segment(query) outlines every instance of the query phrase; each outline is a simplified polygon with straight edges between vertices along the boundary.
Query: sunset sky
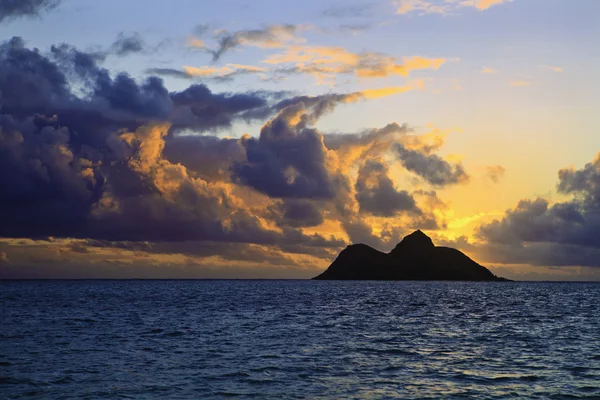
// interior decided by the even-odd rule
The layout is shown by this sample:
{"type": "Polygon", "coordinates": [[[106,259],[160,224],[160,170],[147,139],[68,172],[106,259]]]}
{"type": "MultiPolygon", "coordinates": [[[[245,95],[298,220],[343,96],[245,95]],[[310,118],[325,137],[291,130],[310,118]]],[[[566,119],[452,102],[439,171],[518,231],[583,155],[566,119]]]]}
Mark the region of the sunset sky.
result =
{"type": "Polygon", "coordinates": [[[455,246],[502,277],[530,280],[600,280],[600,0],[380,0],[376,1],[186,0],[154,1],[122,0],[25,0],[0,4],[0,278],[310,278],[323,271],[343,248],[352,243],[365,243],[387,252],[408,233],[421,228],[439,245],[455,246]]]}

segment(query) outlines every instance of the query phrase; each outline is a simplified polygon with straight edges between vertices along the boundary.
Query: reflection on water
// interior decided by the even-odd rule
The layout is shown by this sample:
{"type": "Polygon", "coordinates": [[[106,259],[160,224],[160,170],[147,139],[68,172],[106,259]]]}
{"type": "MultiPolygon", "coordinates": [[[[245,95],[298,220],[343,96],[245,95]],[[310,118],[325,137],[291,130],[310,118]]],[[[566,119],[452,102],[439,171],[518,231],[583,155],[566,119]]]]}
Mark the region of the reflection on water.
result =
{"type": "Polygon", "coordinates": [[[0,397],[77,398],[202,398],[234,396],[241,398],[438,398],[442,396],[462,398],[555,398],[600,396],[600,284],[498,283],[247,281],[62,281],[53,282],[0,282],[0,397]]]}

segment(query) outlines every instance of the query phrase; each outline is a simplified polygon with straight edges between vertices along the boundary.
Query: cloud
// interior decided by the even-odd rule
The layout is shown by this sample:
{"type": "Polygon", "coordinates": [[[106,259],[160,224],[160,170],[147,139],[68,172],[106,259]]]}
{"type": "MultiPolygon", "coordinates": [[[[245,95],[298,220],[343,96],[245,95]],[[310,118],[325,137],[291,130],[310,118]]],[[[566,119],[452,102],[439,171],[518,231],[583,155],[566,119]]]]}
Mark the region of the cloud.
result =
{"type": "MultiPolygon", "coordinates": [[[[11,264],[0,262],[0,279],[31,278],[45,279],[50,278],[86,278],[91,279],[104,278],[127,279],[144,277],[157,279],[190,278],[309,278],[327,266],[327,262],[311,254],[285,252],[276,247],[261,245],[237,243],[184,242],[174,243],[132,243],[74,239],[30,240],[21,240],[18,244],[0,240],[0,250],[10,252],[12,256],[11,264]]],[[[325,252],[325,258],[336,256],[325,252]]]]}
{"type": "Polygon", "coordinates": [[[487,166],[485,169],[486,176],[491,182],[495,183],[499,183],[500,181],[503,177],[506,171],[505,168],[499,165],[495,165],[491,166],[487,166]]]}
{"type": "Polygon", "coordinates": [[[447,60],[443,58],[428,58],[420,56],[406,57],[399,59],[379,53],[368,52],[352,53],[341,47],[313,46],[293,46],[287,47],[283,53],[274,54],[262,61],[267,64],[279,66],[278,72],[285,74],[311,74],[320,82],[325,82],[330,79],[334,79],[338,74],[350,74],[360,78],[380,78],[397,75],[405,77],[409,76],[412,71],[427,69],[438,70],[447,60]]]}
{"type": "Polygon", "coordinates": [[[487,74],[494,74],[498,72],[497,70],[490,67],[483,67],[481,71],[482,73],[487,74]]]}
{"type": "Polygon", "coordinates": [[[534,82],[530,80],[513,80],[511,81],[510,82],[510,86],[515,87],[523,87],[530,86],[534,84],[534,82]]]}
{"type": "Polygon", "coordinates": [[[554,66],[544,65],[540,65],[540,68],[546,69],[551,71],[554,72],[559,73],[564,71],[564,69],[560,67],[554,66]]]}
{"type": "Polygon", "coordinates": [[[273,208],[273,212],[275,212],[280,225],[285,225],[293,227],[313,227],[321,225],[324,221],[323,216],[316,203],[310,200],[288,199],[276,204],[273,208]]]}
{"type": "Polygon", "coordinates": [[[0,2],[0,21],[16,19],[22,17],[30,17],[39,16],[40,13],[49,11],[59,6],[61,0],[4,0],[0,2]]]}
{"type": "Polygon", "coordinates": [[[432,185],[440,186],[444,186],[464,183],[468,182],[470,178],[460,163],[452,165],[447,161],[436,155],[421,151],[410,149],[401,144],[396,144],[395,149],[396,155],[404,167],[408,170],[416,174],[432,185]]]}
{"type": "Polygon", "coordinates": [[[471,7],[483,11],[500,4],[511,2],[514,0],[431,0],[399,0],[395,2],[397,14],[404,14],[417,13],[421,15],[428,14],[448,14],[456,12],[460,7],[471,7]]]}
{"type": "Polygon", "coordinates": [[[422,90],[425,86],[424,80],[413,80],[407,85],[403,86],[399,86],[387,87],[375,89],[368,89],[358,92],[352,93],[346,96],[346,102],[353,102],[359,99],[375,99],[389,96],[397,94],[404,93],[415,90],[422,90]]]}
{"type": "MultiPolygon", "coordinates": [[[[69,262],[106,265],[147,262],[159,269],[166,265],[201,265],[207,268],[224,268],[233,262],[259,268],[261,259],[298,269],[305,263],[322,268],[351,235],[386,244],[398,239],[408,226],[439,226],[428,205],[432,196],[412,192],[407,198],[387,180],[389,173],[361,172],[372,177],[359,184],[361,201],[369,212],[360,213],[353,173],[362,165],[361,153],[374,159],[389,151],[399,139],[408,150],[431,152],[437,145],[409,138],[408,127],[394,123],[354,134],[323,135],[315,126],[319,119],[340,105],[422,88],[422,82],[350,93],[331,93],[319,96],[293,96],[289,93],[262,91],[234,93],[214,93],[205,85],[195,84],[175,92],[168,90],[161,79],[152,75],[138,82],[125,73],[112,74],[98,65],[97,56],[64,44],[51,47],[47,53],[27,48],[23,40],[16,37],[0,45],[0,239],[0,250],[12,263],[0,272],[14,275],[14,266],[29,266],[31,274],[43,275],[42,263],[56,276],[75,273],[69,262]],[[238,121],[266,121],[257,137],[225,138],[214,133],[238,121]],[[394,209],[402,219],[402,230],[382,222],[370,230],[365,229],[373,215],[389,213],[394,209]],[[361,196],[371,195],[377,198],[394,197],[386,210],[377,209],[361,196]],[[408,197],[414,197],[416,211],[401,212],[400,200],[410,201],[408,197]],[[313,233],[312,228],[333,227],[327,234],[313,233]],[[368,183],[375,174],[376,186],[368,183]],[[44,255],[36,260],[33,251],[44,255]],[[205,255],[210,261],[198,261],[205,255]]],[[[112,269],[97,268],[113,275],[112,269]]]]}
{"type": "Polygon", "coordinates": [[[446,13],[449,9],[448,5],[441,4],[437,4],[429,1],[423,0],[400,0],[396,2],[397,7],[396,14],[406,14],[415,12],[419,12],[420,14],[437,13],[442,14],[446,13]]]}
{"type": "Polygon", "coordinates": [[[258,139],[248,136],[242,137],[242,143],[246,150],[247,161],[233,164],[233,173],[237,182],[255,189],[271,197],[282,198],[334,198],[340,186],[346,185],[345,178],[340,175],[339,165],[333,173],[331,165],[338,165],[337,156],[326,147],[322,133],[313,127],[317,120],[334,109],[340,104],[381,97],[412,90],[412,87],[394,87],[369,90],[345,94],[330,94],[312,97],[306,96],[283,100],[274,106],[279,110],[278,115],[263,126],[258,139]]]}
{"type": "MultiPolygon", "coordinates": [[[[74,155],[66,131],[43,130],[43,157],[30,164],[31,153],[24,153],[21,145],[14,140],[21,132],[9,131],[8,139],[3,139],[1,149],[4,154],[0,184],[5,189],[0,197],[2,224],[0,236],[19,237],[43,237],[47,236],[85,238],[116,241],[137,241],[174,242],[188,240],[207,240],[221,242],[261,243],[269,245],[303,243],[308,246],[339,246],[340,241],[331,242],[317,235],[306,236],[295,230],[287,230],[282,233],[269,229],[259,217],[251,214],[223,188],[202,179],[191,176],[184,166],[167,161],[163,156],[168,125],[147,125],[121,135],[113,146],[121,145],[121,157],[115,156],[115,162],[106,166],[74,155]],[[20,199],[27,199],[27,204],[20,206],[16,203],[20,199]],[[25,175],[31,176],[28,181],[23,179],[25,175]]],[[[31,144],[31,138],[26,138],[25,145],[31,144]]]]}
{"type": "Polygon", "coordinates": [[[170,97],[175,107],[169,119],[175,128],[200,131],[213,130],[231,126],[232,122],[237,119],[242,120],[250,120],[257,119],[262,120],[270,115],[273,111],[269,106],[271,101],[278,99],[281,93],[273,93],[262,91],[243,93],[213,93],[206,85],[195,84],[179,92],[171,92],[170,97]]]}
{"type": "Polygon", "coordinates": [[[225,66],[219,67],[211,67],[207,66],[199,67],[184,66],[182,70],[167,68],[155,68],[149,69],[145,72],[166,76],[170,76],[178,78],[191,79],[203,78],[204,79],[216,81],[229,81],[238,76],[252,74],[257,74],[266,80],[266,73],[270,71],[266,68],[248,65],[234,64],[226,64],[225,66]]]}
{"type": "Polygon", "coordinates": [[[338,74],[351,75],[361,79],[383,78],[390,76],[397,76],[408,77],[413,71],[424,70],[438,70],[447,60],[443,58],[430,58],[419,56],[406,57],[399,59],[379,53],[367,52],[353,53],[339,47],[290,45],[285,47],[284,52],[272,54],[262,61],[270,67],[235,64],[228,64],[219,67],[213,66],[206,66],[196,67],[186,66],[181,70],[166,68],[154,68],[147,71],[155,74],[191,79],[199,77],[209,79],[228,80],[240,75],[251,74],[257,74],[263,79],[278,79],[283,76],[295,74],[306,74],[314,76],[320,84],[331,84],[338,74]]]}
{"type": "Polygon", "coordinates": [[[110,47],[110,51],[118,56],[126,56],[131,54],[140,53],[145,50],[145,44],[142,38],[138,33],[134,33],[126,34],[121,32],[113,43],[110,47]]]}
{"type": "Polygon", "coordinates": [[[285,24],[287,25],[270,25],[261,29],[245,30],[241,30],[233,32],[225,31],[220,31],[216,32],[213,38],[217,41],[217,49],[208,49],[203,41],[197,41],[197,38],[187,43],[192,47],[198,47],[207,49],[213,55],[213,62],[218,61],[224,54],[242,46],[252,46],[262,48],[276,48],[285,46],[288,43],[303,43],[305,40],[296,35],[301,30],[306,28],[298,25],[285,24]]]}
{"type": "Polygon", "coordinates": [[[349,134],[331,133],[324,135],[324,142],[328,149],[335,150],[341,164],[350,166],[369,157],[377,157],[381,156],[386,152],[396,143],[408,133],[412,131],[406,124],[400,125],[394,122],[379,129],[369,129],[357,134],[349,134]]]}
{"type": "Polygon", "coordinates": [[[172,163],[184,165],[189,173],[208,181],[229,181],[230,171],[230,166],[235,162],[239,162],[245,160],[245,151],[239,139],[235,138],[224,138],[215,136],[203,135],[170,135],[165,138],[165,147],[163,153],[164,157],[172,163]]]}
{"type": "Polygon", "coordinates": [[[149,68],[144,71],[148,74],[154,75],[165,76],[176,78],[187,79],[192,79],[193,77],[184,70],[181,70],[173,68],[149,68]]]}
{"type": "Polygon", "coordinates": [[[474,7],[480,10],[486,10],[493,6],[498,5],[505,3],[511,2],[514,0],[460,0],[459,3],[462,6],[467,6],[474,7]]]}
{"type": "Polygon", "coordinates": [[[478,237],[485,241],[484,249],[497,258],[497,262],[514,263],[524,262],[535,265],[558,266],[600,266],[598,255],[600,255],[600,155],[581,169],[567,168],[559,171],[559,182],[557,188],[559,193],[572,196],[571,200],[550,204],[546,199],[522,199],[514,209],[507,210],[503,218],[481,226],[478,231],[478,237]],[[506,254],[500,255],[503,248],[506,254]]]}
{"type": "Polygon", "coordinates": [[[334,18],[362,18],[371,16],[373,14],[374,4],[338,4],[328,7],[323,13],[324,16],[334,18]]]}
{"type": "Polygon", "coordinates": [[[214,94],[204,85],[193,85],[180,92],[169,93],[160,79],[152,77],[139,84],[124,73],[111,78],[106,70],[97,67],[94,58],[65,45],[52,47],[50,59],[25,47],[22,40],[15,38],[0,46],[0,90],[3,106],[0,118],[0,217],[3,221],[0,231],[2,237],[65,237],[107,240],[155,241],[202,240],[280,244],[300,243],[326,245],[329,241],[319,236],[305,236],[293,229],[284,232],[272,230],[260,216],[250,214],[237,196],[217,181],[206,181],[212,176],[223,176],[228,167],[198,163],[187,168],[182,162],[190,164],[190,157],[181,151],[181,143],[191,143],[214,154],[217,150],[232,160],[242,156],[242,147],[227,140],[188,141],[173,135],[180,129],[213,129],[229,125],[233,119],[249,111],[260,110],[268,116],[280,96],[265,92],[233,94],[214,94]],[[86,96],[81,98],[72,92],[67,75],[81,84],[86,96]]]}
{"type": "Polygon", "coordinates": [[[323,143],[322,135],[315,129],[308,126],[320,112],[318,102],[312,107],[302,103],[287,106],[272,120],[268,122],[262,127],[259,138],[246,137],[241,140],[246,150],[247,162],[234,164],[233,170],[237,181],[242,184],[249,186],[272,197],[287,198],[331,198],[334,194],[335,178],[330,175],[327,168],[328,151],[323,143]]]}
{"type": "Polygon", "coordinates": [[[364,24],[344,24],[340,25],[340,29],[343,31],[347,31],[351,33],[353,35],[357,35],[360,33],[370,29],[373,27],[373,24],[366,23],[364,24]]]}
{"type": "Polygon", "coordinates": [[[394,183],[389,176],[389,170],[387,165],[380,159],[367,159],[361,166],[358,172],[358,176],[355,187],[356,189],[356,199],[361,207],[359,211],[382,217],[391,217],[398,213],[403,211],[420,212],[413,197],[405,190],[398,190],[394,187],[394,183]]]}
{"type": "Polygon", "coordinates": [[[229,75],[237,71],[244,71],[256,73],[259,72],[266,72],[268,69],[249,65],[233,64],[227,64],[226,66],[218,68],[202,67],[199,68],[186,66],[185,65],[184,70],[188,75],[193,76],[198,76],[202,77],[207,76],[219,76],[221,77],[229,75]]]}

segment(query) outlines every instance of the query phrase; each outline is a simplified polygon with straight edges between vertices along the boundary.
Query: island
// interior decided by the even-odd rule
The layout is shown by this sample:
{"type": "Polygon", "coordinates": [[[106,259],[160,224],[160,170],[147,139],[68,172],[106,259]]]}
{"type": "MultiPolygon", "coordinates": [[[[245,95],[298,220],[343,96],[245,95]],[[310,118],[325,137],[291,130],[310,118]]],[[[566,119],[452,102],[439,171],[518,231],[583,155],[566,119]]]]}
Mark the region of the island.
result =
{"type": "Polygon", "coordinates": [[[319,280],[420,280],[463,281],[508,281],[508,279],[498,277],[457,249],[446,247],[435,246],[432,240],[421,231],[417,230],[403,239],[390,253],[384,253],[364,244],[356,244],[346,247],[337,257],[327,270],[312,279],[319,280]]]}

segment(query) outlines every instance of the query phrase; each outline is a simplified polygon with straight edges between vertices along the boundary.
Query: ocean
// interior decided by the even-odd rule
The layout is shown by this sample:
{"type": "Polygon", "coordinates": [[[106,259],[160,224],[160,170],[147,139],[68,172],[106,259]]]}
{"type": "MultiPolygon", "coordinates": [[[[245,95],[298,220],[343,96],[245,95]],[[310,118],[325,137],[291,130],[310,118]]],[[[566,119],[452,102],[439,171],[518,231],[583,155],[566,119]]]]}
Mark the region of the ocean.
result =
{"type": "Polygon", "coordinates": [[[0,282],[0,399],[38,398],[43,399],[208,399],[212,398],[279,399],[483,398],[487,399],[522,398],[556,399],[571,398],[600,398],[600,283],[526,283],[279,281],[230,280],[200,281],[8,281],[0,282]]]}

